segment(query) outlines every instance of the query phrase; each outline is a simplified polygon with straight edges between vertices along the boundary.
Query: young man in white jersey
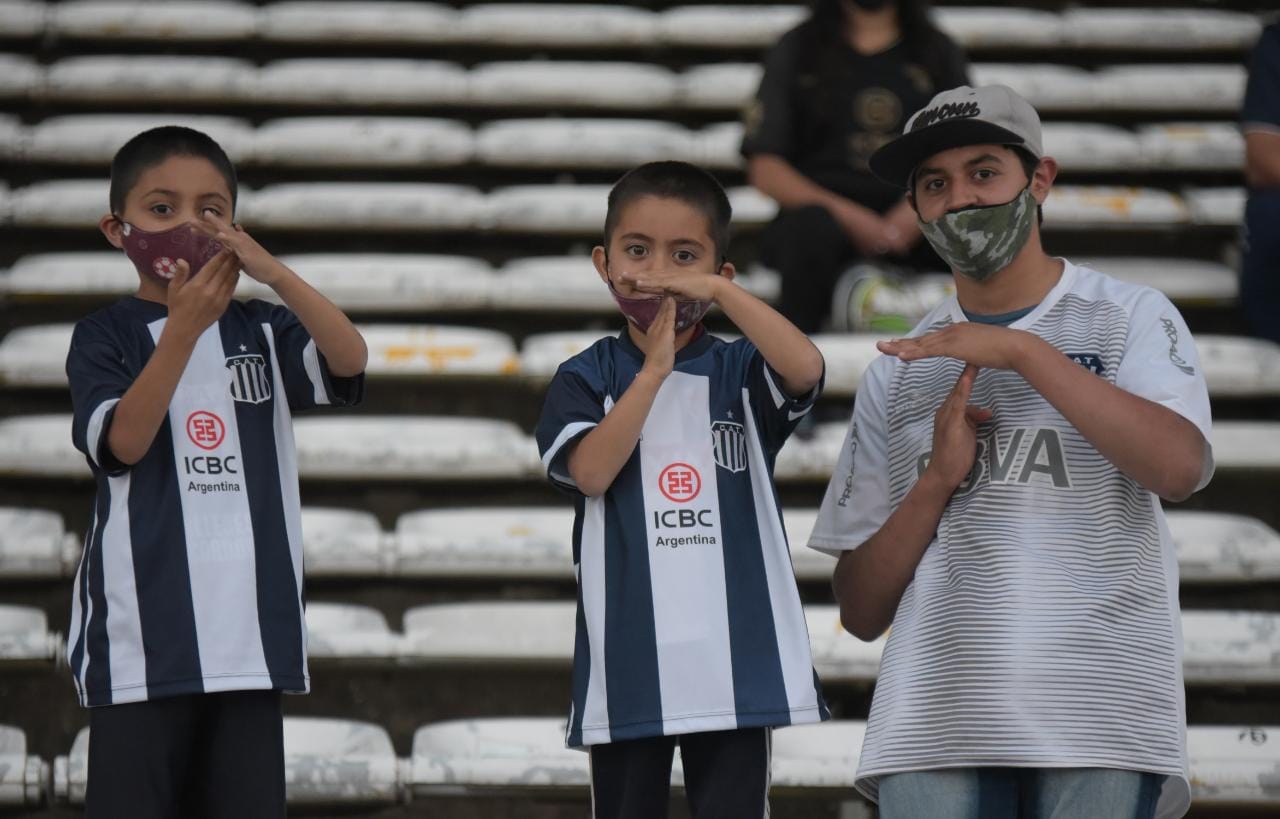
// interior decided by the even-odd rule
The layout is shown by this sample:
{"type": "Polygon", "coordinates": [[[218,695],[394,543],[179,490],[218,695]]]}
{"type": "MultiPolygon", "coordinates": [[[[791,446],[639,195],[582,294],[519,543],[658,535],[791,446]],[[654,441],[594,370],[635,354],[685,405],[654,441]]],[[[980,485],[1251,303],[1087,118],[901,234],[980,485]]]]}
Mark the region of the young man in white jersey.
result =
{"type": "Polygon", "coordinates": [[[907,188],[925,236],[953,270],[958,293],[924,319],[908,338],[884,343],[860,386],[851,427],[809,545],[840,556],[832,581],[846,629],[871,640],[890,627],[858,773],[858,789],[879,802],[882,819],[905,817],[1179,817],[1189,805],[1176,560],[1159,499],[1182,500],[1205,485],[1212,473],[1209,403],[1195,348],[1182,317],[1163,295],[1044,253],[1037,216],[1056,176],[1057,164],[1043,155],[1039,117],[1028,103],[1004,86],[945,91],[909,121],[903,135],[873,155],[870,168],[883,178],[907,188]]]}

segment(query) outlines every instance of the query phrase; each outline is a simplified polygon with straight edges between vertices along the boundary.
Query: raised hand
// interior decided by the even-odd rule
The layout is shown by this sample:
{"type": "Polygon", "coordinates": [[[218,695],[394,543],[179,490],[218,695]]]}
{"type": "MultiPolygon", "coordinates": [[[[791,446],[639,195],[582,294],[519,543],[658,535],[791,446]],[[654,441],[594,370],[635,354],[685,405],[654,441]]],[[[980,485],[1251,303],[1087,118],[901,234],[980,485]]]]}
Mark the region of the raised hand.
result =
{"type": "Polygon", "coordinates": [[[178,260],[176,273],[168,285],[167,297],[169,316],[166,327],[172,327],[193,341],[225,312],[238,282],[240,261],[234,253],[225,247],[206,263],[194,277],[186,260],[178,260]]]}
{"type": "Polygon", "coordinates": [[[971,470],[976,456],[977,426],[993,418],[991,410],[973,406],[969,402],[973,385],[979,371],[977,366],[970,364],[964,368],[953,389],[935,414],[932,454],[926,471],[931,472],[946,486],[953,490],[963,482],[971,470]]]}
{"type": "Polygon", "coordinates": [[[283,277],[291,272],[264,248],[239,225],[232,225],[213,214],[206,212],[201,215],[201,225],[210,236],[231,250],[238,258],[243,271],[257,281],[272,287],[283,277]]]}
{"type": "Polygon", "coordinates": [[[647,371],[663,380],[673,370],[675,354],[675,324],[676,310],[675,299],[666,296],[655,318],[646,333],[645,362],[642,371],[647,371]]]}
{"type": "Polygon", "coordinates": [[[883,353],[908,361],[934,357],[951,357],[986,369],[1016,369],[1028,345],[1037,338],[1024,331],[972,322],[960,322],[937,331],[913,338],[877,342],[876,347],[883,353]]]}
{"type": "Polygon", "coordinates": [[[624,271],[619,274],[619,279],[628,284],[635,290],[642,293],[666,295],[692,300],[705,301],[716,301],[719,287],[724,280],[722,276],[705,272],[681,271],[655,271],[631,272],[624,271]]]}

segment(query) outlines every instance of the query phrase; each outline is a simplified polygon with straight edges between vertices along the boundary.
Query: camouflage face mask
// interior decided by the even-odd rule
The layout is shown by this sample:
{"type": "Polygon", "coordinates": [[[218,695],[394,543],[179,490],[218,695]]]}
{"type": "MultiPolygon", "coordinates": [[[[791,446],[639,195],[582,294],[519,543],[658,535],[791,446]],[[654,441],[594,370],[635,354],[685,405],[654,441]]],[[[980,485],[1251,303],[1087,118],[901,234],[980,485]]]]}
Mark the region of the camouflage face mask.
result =
{"type": "Polygon", "coordinates": [[[1037,203],[1028,186],[1014,199],[1004,204],[970,208],[945,214],[931,222],[918,221],[924,236],[937,253],[957,272],[981,282],[1008,265],[1027,242],[1037,215],[1037,203]]]}

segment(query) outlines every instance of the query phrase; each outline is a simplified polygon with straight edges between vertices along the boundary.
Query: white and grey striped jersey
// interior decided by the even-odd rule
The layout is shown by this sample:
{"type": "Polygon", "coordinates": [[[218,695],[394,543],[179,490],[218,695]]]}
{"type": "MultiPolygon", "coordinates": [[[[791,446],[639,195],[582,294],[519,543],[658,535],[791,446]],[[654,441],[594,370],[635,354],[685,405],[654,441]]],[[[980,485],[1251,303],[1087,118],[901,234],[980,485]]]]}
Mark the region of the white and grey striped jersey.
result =
{"type": "MultiPolygon", "coordinates": [[[[994,420],[980,426],[975,468],[949,501],[935,534],[899,604],[884,653],[858,773],[859,790],[875,800],[878,776],[896,772],[970,766],[1108,767],[1166,774],[1158,816],[1181,816],[1189,804],[1176,561],[1159,499],[1117,469],[1014,371],[982,370],[974,386],[971,403],[993,409],[994,420]]],[[[1193,341],[1181,316],[1163,295],[1067,262],[1061,279],[1039,306],[1009,326],[1034,333],[1098,376],[1189,419],[1210,441],[1209,399],[1193,341]]],[[[808,545],[830,553],[856,549],[878,531],[928,463],[935,412],[961,373],[962,362],[944,357],[907,363],[886,356],[872,363],[860,386],[850,430],[808,545]]],[[[966,319],[954,296],[926,317],[912,334],[917,336],[966,319]]],[[[1201,488],[1213,473],[1208,443],[1201,488]]]]}

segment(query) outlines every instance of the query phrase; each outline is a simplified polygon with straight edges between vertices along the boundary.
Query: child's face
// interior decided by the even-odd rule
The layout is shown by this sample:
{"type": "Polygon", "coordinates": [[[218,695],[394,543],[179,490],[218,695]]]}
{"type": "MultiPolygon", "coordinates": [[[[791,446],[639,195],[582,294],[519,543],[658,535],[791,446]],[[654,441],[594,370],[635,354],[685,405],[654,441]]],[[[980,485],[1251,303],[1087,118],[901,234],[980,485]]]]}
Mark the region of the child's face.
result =
{"type": "Polygon", "coordinates": [[[639,293],[617,275],[624,272],[661,271],[717,274],[723,265],[711,234],[709,219],[699,210],[678,199],[653,196],[645,196],[632,201],[622,208],[608,248],[596,247],[593,252],[593,260],[602,279],[611,282],[619,294],[625,297],[644,297],[649,294],[639,293]]]}
{"type": "Polygon", "coordinates": [[[187,223],[200,223],[202,213],[212,213],[227,221],[233,217],[231,192],[223,175],[206,158],[174,155],[144,171],[126,195],[122,213],[105,215],[100,223],[101,230],[113,246],[121,248],[120,221],[127,222],[142,230],[151,232],[162,231],[187,223]]]}

